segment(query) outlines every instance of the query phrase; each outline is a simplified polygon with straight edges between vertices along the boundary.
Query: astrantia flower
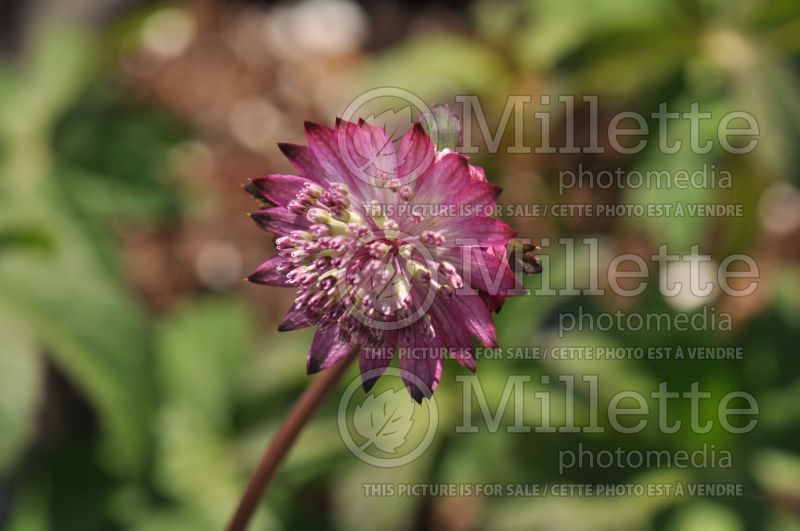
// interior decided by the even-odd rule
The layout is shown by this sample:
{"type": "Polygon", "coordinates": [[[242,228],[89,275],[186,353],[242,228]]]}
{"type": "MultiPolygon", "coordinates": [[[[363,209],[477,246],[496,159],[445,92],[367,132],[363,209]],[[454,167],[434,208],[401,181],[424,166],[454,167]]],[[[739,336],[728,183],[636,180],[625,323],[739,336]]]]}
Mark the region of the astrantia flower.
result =
{"type": "Polygon", "coordinates": [[[488,348],[498,345],[490,312],[499,308],[506,293],[517,285],[506,258],[506,247],[514,232],[504,223],[492,217],[498,189],[487,182],[483,170],[470,164],[464,156],[448,150],[439,151],[421,126],[416,125],[394,144],[384,129],[361,122],[337,121],[335,128],[306,123],[307,146],[283,144],[279,145],[300,175],[270,175],[253,180],[251,190],[274,206],[251,214],[260,226],[276,235],[277,256],[263,263],[248,280],[261,284],[296,288],[298,296],[278,330],[284,331],[316,325],[317,330],[306,360],[309,374],[331,366],[358,348],[364,386],[367,391],[395,356],[403,373],[414,375],[413,382],[406,378],[407,389],[418,402],[433,392],[441,378],[444,357],[451,357],[474,372],[473,337],[488,348]]]}

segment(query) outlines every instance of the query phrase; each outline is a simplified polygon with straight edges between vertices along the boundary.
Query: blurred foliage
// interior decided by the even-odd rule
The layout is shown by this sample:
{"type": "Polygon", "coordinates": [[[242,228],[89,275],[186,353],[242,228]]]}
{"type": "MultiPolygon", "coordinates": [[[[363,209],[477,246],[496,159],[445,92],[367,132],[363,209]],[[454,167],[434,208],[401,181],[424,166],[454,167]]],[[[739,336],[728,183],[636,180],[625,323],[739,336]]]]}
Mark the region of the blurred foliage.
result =
{"type": "MultiPolygon", "coordinates": [[[[615,301],[582,296],[511,299],[496,320],[502,345],[742,346],[746,359],[731,362],[605,361],[483,361],[479,378],[487,396],[501,396],[507,375],[599,374],[604,402],[619,389],[650,391],[662,380],[683,391],[695,380],[719,392],[744,389],[759,398],[760,428],[747,436],[733,436],[718,428],[703,436],[684,431],[668,436],[649,429],[637,434],[455,434],[462,407],[456,376],[467,372],[452,362],[437,393],[441,422],[432,448],[414,463],[395,469],[377,469],[352,458],[339,436],[333,399],[304,432],[257,516],[252,529],[476,529],[671,530],[800,529],[798,512],[800,363],[800,283],[795,240],[766,242],[755,207],[763,191],[776,181],[799,183],[800,111],[797,63],[800,52],[800,4],[793,0],[739,2],[732,0],[526,0],[475,1],[466,31],[420,31],[366,58],[365,84],[404,86],[430,101],[446,101],[459,92],[478,94],[494,124],[509,94],[600,95],[603,109],[653,112],[662,101],[683,112],[696,100],[715,113],[745,109],[759,117],[761,147],[749,157],[733,157],[716,149],[707,156],[666,157],[654,148],[624,160],[592,160],[597,168],[695,170],[705,162],[732,169],[733,190],[622,190],[614,199],[627,203],[724,201],[745,204],[746,217],[717,223],[689,217],[658,218],[586,228],[558,219],[523,227],[539,236],[597,236],[611,249],[665,242],[677,253],[698,242],[718,256],[736,252],[754,253],[766,264],[755,310],[741,309],[733,332],[578,332],[557,338],[558,312],[613,312],[615,301]],[[749,496],[742,498],[667,497],[430,499],[413,497],[364,497],[363,482],[405,482],[561,483],[684,481],[743,483],[749,496]],[[733,452],[733,469],[667,470],[579,469],[560,477],[554,457],[562,447],[686,450],[708,442],[733,452]]],[[[213,294],[199,288],[165,308],[153,309],[130,281],[129,253],[119,233],[129,227],[178,232],[197,197],[170,178],[170,154],[177,145],[204,133],[188,127],[185,112],[146,103],[120,75],[126,62],[107,50],[126,50],[131,34],[99,36],[60,25],[45,26],[20,63],[0,67],[0,528],[15,531],[130,529],[136,531],[221,530],[268,438],[307,382],[303,357],[311,338],[307,332],[279,335],[258,321],[264,309],[234,291],[213,294]]],[[[525,197],[555,198],[554,171],[575,166],[576,159],[500,154],[475,156],[495,182],[525,197]]],[[[543,249],[551,286],[564,287],[564,248],[543,249]]],[[[625,312],[677,312],[650,290],[625,312]]],[[[263,289],[257,293],[272,310],[281,304],[263,289]]],[[[563,409],[565,395],[555,392],[552,410],[563,409]]],[[[577,411],[586,411],[588,397],[579,393],[577,411]]],[[[529,423],[541,420],[534,409],[525,411],[529,423]]],[[[122,26],[139,27],[138,13],[122,26]]],[[[292,116],[298,130],[306,116],[292,116]]],[[[233,175],[236,184],[253,175],[233,175]]],[[[231,207],[215,196],[219,210],[231,207]]]]}

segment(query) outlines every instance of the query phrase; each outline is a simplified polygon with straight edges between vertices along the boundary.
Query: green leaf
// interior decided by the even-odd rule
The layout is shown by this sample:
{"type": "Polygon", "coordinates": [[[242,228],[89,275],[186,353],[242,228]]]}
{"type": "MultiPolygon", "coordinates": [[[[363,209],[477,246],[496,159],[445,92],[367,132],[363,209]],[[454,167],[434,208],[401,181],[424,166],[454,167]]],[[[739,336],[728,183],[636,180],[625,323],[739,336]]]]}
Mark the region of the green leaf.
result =
{"type": "Polygon", "coordinates": [[[40,37],[36,42],[26,69],[21,76],[22,83],[16,84],[13,105],[3,105],[0,115],[0,130],[6,128],[24,136],[46,132],[60,111],[69,103],[85,80],[91,68],[90,59],[95,56],[88,52],[92,44],[91,40],[83,30],[52,21],[39,32],[40,37]]]}
{"type": "MultiPolygon", "coordinates": [[[[206,300],[184,307],[164,321],[159,331],[159,345],[156,365],[164,404],[159,412],[157,433],[159,456],[157,467],[159,484],[167,491],[204,516],[211,530],[221,528],[229,517],[243,488],[238,459],[232,432],[232,408],[238,392],[237,376],[247,355],[252,352],[252,323],[246,307],[238,302],[225,300],[206,300]]],[[[272,518],[267,511],[260,511],[258,518],[265,522],[272,518]]]]}
{"type": "Polygon", "coordinates": [[[42,482],[29,481],[15,496],[16,500],[12,514],[5,528],[8,531],[47,531],[49,528],[48,521],[49,501],[47,489],[43,487],[42,482]]]}
{"type": "Polygon", "coordinates": [[[159,344],[157,360],[158,379],[166,402],[188,404],[206,417],[208,421],[221,428],[226,428],[230,413],[228,409],[233,400],[236,389],[235,377],[246,355],[253,350],[251,342],[253,335],[252,323],[246,308],[239,303],[222,300],[208,300],[184,308],[163,322],[159,332],[159,344]]]}
{"type": "Polygon", "coordinates": [[[153,394],[148,370],[149,346],[149,332],[147,323],[139,308],[113,283],[87,269],[86,274],[77,273],[52,255],[17,252],[0,254],[0,301],[14,307],[18,318],[24,321],[44,344],[57,364],[78,387],[98,411],[106,436],[106,455],[112,468],[121,471],[132,472],[144,465],[147,451],[153,394]]]}
{"type": "Polygon", "coordinates": [[[0,224],[8,229],[0,258],[0,303],[13,307],[17,317],[46,348],[49,355],[97,411],[105,435],[104,456],[111,469],[127,473],[142,471],[147,457],[153,396],[149,368],[151,342],[147,318],[115,276],[110,276],[101,259],[100,249],[65,202],[63,193],[57,185],[50,142],[53,126],[88,79],[94,56],[91,40],[84,31],[54,23],[44,28],[19,76],[20,81],[0,110],[0,132],[9,143],[0,172],[4,203],[0,209],[0,224]]]}
{"type": "Polygon", "coordinates": [[[422,98],[440,98],[460,90],[473,92],[486,93],[502,84],[508,73],[500,57],[473,40],[449,35],[427,35],[410,41],[402,46],[378,56],[374,67],[368,74],[367,82],[370,87],[385,85],[405,88],[414,92],[422,98]]]}
{"type": "Polygon", "coordinates": [[[649,2],[639,2],[635,0],[583,0],[568,3],[555,0],[527,1],[529,24],[525,31],[519,32],[515,49],[521,64],[529,68],[539,68],[552,67],[566,56],[585,43],[605,42],[597,38],[632,28],[656,28],[666,20],[675,21],[670,4],[662,0],[656,0],[649,2]]]}
{"type": "Polygon", "coordinates": [[[0,434],[0,472],[5,472],[12,466],[23,449],[33,430],[35,419],[43,389],[41,362],[38,352],[38,344],[28,329],[8,312],[5,308],[0,307],[0,335],[3,343],[0,349],[0,434]]]}
{"type": "Polygon", "coordinates": [[[668,527],[669,531],[738,531],[744,529],[743,524],[732,510],[720,504],[703,501],[690,504],[680,508],[668,527]]]}
{"type": "MultiPolygon", "coordinates": [[[[431,469],[435,460],[436,448],[430,448],[424,455],[410,463],[399,467],[381,469],[377,473],[375,467],[359,461],[348,454],[341,473],[334,478],[332,484],[336,486],[332,491],[334,518],[337,524],[337,528],[352,531],[406,530],[417,529],[417,523],[413,515],[417,515],[425,498],[418,496],[381,496],[367,495],[367,489],[379,483],[390,485],[413,484],[432,482],[431,469]]],[[[406,401],[413,402],[406,396],[406,401]]]]}
{"type": "Polygon", "coordinates": [[[759,451],[753,460],[753,475],[762,488],[776,498],[789,499],[796,499],[800,494],[800,486],[797,481],[800,473],[800,457],[796,454],[770,449],[764,449],[759,451]]]}
{"type": "Polygon", "coordinates": [[[156,468],[158,484],[163,490],[204,515],[211,528],[221,529],[234,508],[242,487],[240,481],[234,448],[230,441],[210,424],[201,410],[194,410],[189,403],[168,405],[160,413],[158,423],[158,448],[159,460],[156,468]]]}

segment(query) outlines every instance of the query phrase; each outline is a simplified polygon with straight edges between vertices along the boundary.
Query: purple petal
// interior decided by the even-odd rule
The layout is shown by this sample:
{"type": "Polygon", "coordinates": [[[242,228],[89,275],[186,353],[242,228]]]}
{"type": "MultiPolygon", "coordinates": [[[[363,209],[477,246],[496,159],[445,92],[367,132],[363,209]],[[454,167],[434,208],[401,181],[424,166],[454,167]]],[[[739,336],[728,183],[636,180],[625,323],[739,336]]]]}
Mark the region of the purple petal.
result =
{"type": "Polygon", "coordinates": [[[425,202],[438,202],[448,204],[460,204],[469,203],[477,206],[492,207],[496,204],[496,194],[495,187],[488,182],[474,179],[470,173],[473,167],[469,165],[465,156],[457,153],[449,153],[436,162],[430,170],[420,180],[420,186],[416,193],[425,202]]]}
{"type": "Polygon", "coordinates": [[[440,382],[443,368],[442,357],[438,352],[423,351],[417,347],[439,347],[443,346],[437,341],[424,341],[419,324],[414,324],[411,329],[412,333],[412,339],[403,339],[401,334],[400,346],[404,348],[398,353],[399,367],[402,371],[413,374],[416,378],[402,374],[403,379],[410,394],[415,401],[421,402],[423,398],[430,397],[440,382]]]}
{"type": "Polygon", "coordinates": [[[454,153],[443,157],[428,168],[418,180],[415,196],[416,202],[426,204],[440,203],[450,192],[452,186],[467,186],[471,183],[467,159],[454,153]]]}
{"type": "Polygon", "coordinates": [[[307,308],[298,306],[296,303],[290,309],[277,329],[282,332],[286,331],[290,331],[314,325],[319,321],[319,317],[311,313],[307,308]]]}
{"type": "Polygon", "coordinates": [[[362,162],[367,164],[368,174],[374,176],[376,171],[395,177],[397,166],[396,149],[385,129],[373,126],[363,121],[356,125],[354,129],[350,129],[350,123],[346,126],[344,121],[340,120],[337,124],[337,132],[341,127],[348,127],[348,133],[353,140],[353,145],[357,154],[361,157],[362,162]]]}
{"type": "Polygon", "coordinates": [[[438,161],[417,181],[418,185],[415,192],[414,203],[422,205],[439,205],[443,208],[448,205],[453,205],[457,206],[456,212],[464,214],[455,216],[429,216],[416,226],[416,231],[433,230],[440,230],[444,227],[465,219],[470,219],[475,216],[488,216],[494,214],[496,203],[496,193],[494,187],[488,183],[470,180],[467,162],[463,156],[456,154],[448,154],[438,161]]]}
{"type": "Polygon", "coordinates": [[[403,377],[408,391],[412,398],[419,403],[425,398],[430,397],[438,385],[441,379],[443,363],[441,359],[423,358],[425,359],[411,359],[411,357],[405,357],[399,356],[399,365],[401,370],[414,374],[418,378],[403,377]]]}
{"type": "Polygon", "coordinates": [[[489,348],[493,348],[497,347],[497,341],[495,327],[491,318],[491,314],[484,301],[478,295],[459,295],[449,299],[437,298],[436,303],[445,305],[456,320],[455,322],[462,323],[478,340],[482,345],[489,348]]]}
{"type": "Polygon", "coordinates": [[[506,297],[506,293],[502,293],[495,295],[491,295],[484,293],[480,293],[481,298],[483,299],[486,305],[490,312],[499,313],[504,305],[506,297]]]}
{"type": "Polygon", "coordinates": [[[261,227],[270,232],[280,235],[286,235],[295,230],[307,230],[310,226],[310,222],[303,216],[291,212],[282,206],[258,211],[251,214],[252,219],[261,227]]]}
{"type": "Polygon", "coordinates": [[[362,385],[365,392],[370,390],[389,365],[392,359],[395,350],[397,346],[398,335],[396,331],[388,331],[385,343],[379,347],[364,347],[361,352],[359,359],[360,370],[362,377],[362,385]],[[365,375],[370,372],[369,376],[365,375]]]}
{"type": "MultiPolygon", "coordinates": [[[[353,139],[348,129],[349,125],[344,125],[336,130],[317,124],[306,122],[306,137],[310,148],[313,152],[320,169],[329,181],[345,183],[361,200],[368,196],[369,188],[367,183],[356,175],[359,170],[357,157],[354,153],[353,139]],[[346,156],[349,162],[349,167],[341,157],[346,156]]],[[[344,124],[355,125],[344,122],[344,124]]]]}
{"type": "Polygon", "coordinates": [[[470,177],[475,181],[483,182],[487,182],[485,171],[482,167],[475,165],[470,164],[469,167],[470,173],[470,177]]]}
{"type": "Polygon", "coordinates": [[[276,256],[261,264],[255,272],[248,277],[248,281],[258,284],[285,287],[289,287],[293,285],[286,279],[286,273],[277,271],[278,266],[289,263],[283,256],[276,256]]]}
{"type": "Polygon", "coordinates": [[[279,206],[286,206],[299,193],[302,188],[309,180],[295,175],[273,174],[253,179],[252,183],[265,199],[279,206]]]}
{"type": "Polygon", "coordinates": [[[486,213],[493,213],[493,210],[496,205],[497,192],[494,186],[485,182],[473,182],[463,186],[455,183],[447,192],[447,195],[443,198],[442,202],[449,204],[469,204],[478,207],[483,207],[479,210],[486,213]]]}
{"type": "Polygon", "coordinates": [[[492,295],[500,294],[519,286],[516,278],[505,256],[505,247],[499,247],[499,249],[468,246],[454,247],[440,253],[440,256],[446,259],[455,265],[461,275],[465,285],[492,295]]]}
{"type": "Polygon", "coordinates": [[[473,342],[469,331],[458,322],[447,306],[434,304],[431,308],[431,315],[436,332],[438,341],[445,347],[449,349],[450,356],[463,366],[473,372],[476,370],[476,360],[474,354],[473,342]]]}
{"type": "Polygon", "coordinates": [[[278,143],[279,148],[296,169],[301,173],[303,177],[321,184],[326,184],[328,181],[328,176],[319,163],[314,153],[308,146],[286,143],[278,143]]]}
{"type": "Polygon", "coordinates": [[[438,223],[431,226],[440,231],[448,240],[447,245],[477,245],[485,247],[507,244],[508,240],[515,236],[515,232],[504,222],[496,218],[480,216],[462,218],[451,218],[443,217],[437,218],[438,223]]]}
{"type": "Polygon", "coordinates": [[[338,326],[320,327],[316,332],[307,356],[307,373],[312,374],[328,368],[336,364],[348,355],[356,346],[338,341],[338,326]]]}
{"type": "Polygon", "coordinates": [[[425,132],[421,124],[417,123],[400,140],[397,158],[398,163],[397,176],[403,182],[409,182],[417,179],[435,162],[435,150],[432,142],[425,132]]]}

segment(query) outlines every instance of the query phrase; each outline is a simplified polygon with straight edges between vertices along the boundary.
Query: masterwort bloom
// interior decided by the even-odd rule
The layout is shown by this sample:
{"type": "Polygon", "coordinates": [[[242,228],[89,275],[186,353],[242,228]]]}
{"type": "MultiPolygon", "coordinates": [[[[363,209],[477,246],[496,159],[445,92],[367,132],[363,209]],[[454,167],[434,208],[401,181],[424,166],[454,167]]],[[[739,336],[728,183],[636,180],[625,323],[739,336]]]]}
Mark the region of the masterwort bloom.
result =
{"type": "Polygon", "coordinates": [[[506,249],[514,233],[504,222],[492,217],[499,189],[487,182],[483,169],[470,165],[466,157],[447,148],[440,150],[419,123],[394,143],[384,128],[339,120],[333,128],[306,122],[307,145],[279,144],[299,175],[274,174],[254,179],[247,190],[271,205],[250,215],[264,229],[275,234],[278,256],[265,261],[248,280],[260,284],[296,288],[296,299],[278,330],[285,331],[316,325],[317,330],[307,357],[308,374],[328,368],[358,348],[364,387],[367,391],[395,356],[401,372],[415,376],[404,380],[410,393],[417,402],[430,395],[440,381],[444,357],[450,357],[474,372],[476,365],[473,337],[486,347],[498,346],[492,315],[519,284],[509,266],[506,249]]]}

